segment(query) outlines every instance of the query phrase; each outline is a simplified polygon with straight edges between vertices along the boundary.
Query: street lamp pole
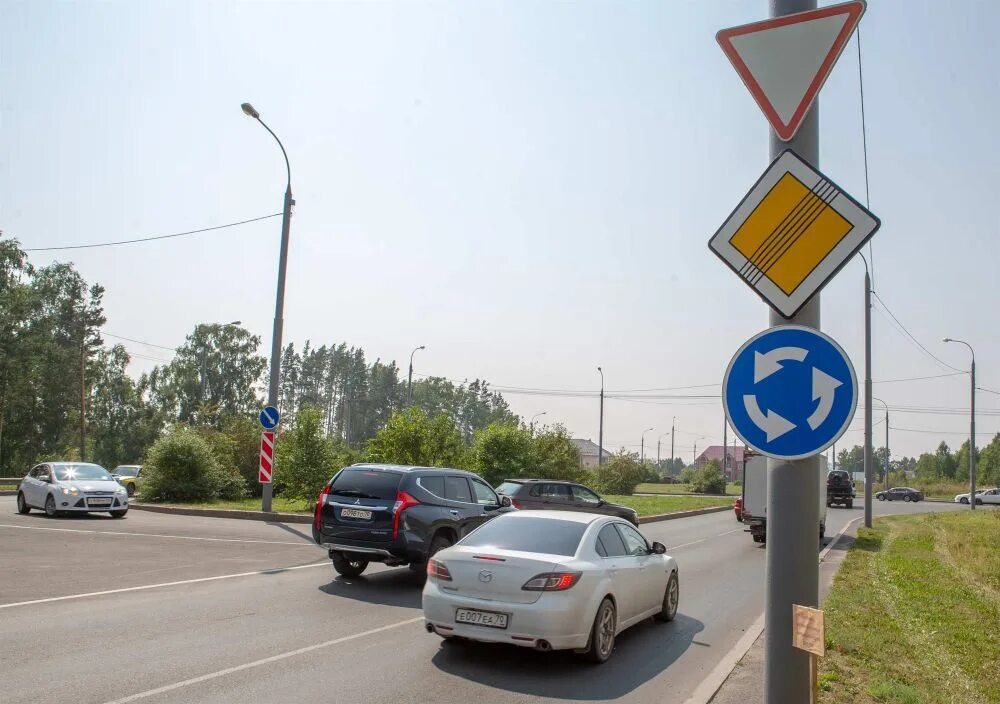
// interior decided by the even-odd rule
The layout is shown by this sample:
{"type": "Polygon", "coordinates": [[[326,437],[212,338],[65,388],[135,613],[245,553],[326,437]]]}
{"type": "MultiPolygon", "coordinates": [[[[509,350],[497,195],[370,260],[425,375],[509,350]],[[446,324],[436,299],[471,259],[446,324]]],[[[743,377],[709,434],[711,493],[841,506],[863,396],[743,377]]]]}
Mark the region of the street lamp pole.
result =
{"type": "Polygon", "coordinates": [[[659,471],[661,459],[660,451],[662,438],[666,436],[669,432],[665,432],[659,436],[657,442],[657,467],[659,471]]]}
{"type": "Polygon", "coordinates": [[[654,426],[646,429],[642,432],[641,441],[641,464],[644,464],[644,437],[646,433],[654,429],[654,426]]]}
{"type": "MultiPolygon", "coordinates": [[[[295,202],[292,196],[290,173],[290,165],[285,148],[279,138],[260,118],[259,112],[249,103],[242,103],[241,108],[245,114],[259,122],[272,136],[279,145],[286,163],[287,181],[284,201],[278,275],[273,326],[267,405],[277,408],[280,373],[280,362],[282,343],[283,315],[291,210],[295,202]]],[[[262,512],[270,512],[272,500],[272,483],[264,483],[262,494],[262,512]]]]}
{"type": "Polygon", "coordinates": [[[542,416],[547,415],[547,411],[543,411],[535,414],[531,417],[530,422],[530,431],[533,436],[534,433],[534,422],[536,418],[542,416]]]}
{"type": "Polygon", "coordinates": [[[975,399],[976,393],[975,368],[975,355],[972,346],[968,343],[961,340],[949,338],[944,338],[944,342],[956,342],[964,345],[969,349],[972,356],[970,372],[971,376],[970,397],[970,437],[969,460],[970,490],[969,501],[971,509],[975,511],[976,477],[976,460],[975,456],[976,452],[975,439],[975,399]]]}
{"type": "Polygon", "coordinates": [[[411,352],[409,363],[407,393],[407,408],[412,404],[412,386],[413,364],[413,358],[416,351],[424,350],[426,346],[422,345],[415,348],[411,352]]]}
{"type": "Polygon", "coordinates": [[[881,399],[874,397],[872,399],[884,405],[885,409],[885,447],[886,451],[885,455],[884,478],[884,486],[885,490],[889,490],[889,481],[890,461],[891,455],[889,449],[889,409],[887,404],[881,399]]]}
{"type": "Polygon", "coordinates": [[[601,376],[600,404],[599,419],[599,458],[598,465],[603,465],[604,458],[603,443],[603,418],[604,396],[604,377],[602,369],[599,365],[597,369],[601,376]]]}

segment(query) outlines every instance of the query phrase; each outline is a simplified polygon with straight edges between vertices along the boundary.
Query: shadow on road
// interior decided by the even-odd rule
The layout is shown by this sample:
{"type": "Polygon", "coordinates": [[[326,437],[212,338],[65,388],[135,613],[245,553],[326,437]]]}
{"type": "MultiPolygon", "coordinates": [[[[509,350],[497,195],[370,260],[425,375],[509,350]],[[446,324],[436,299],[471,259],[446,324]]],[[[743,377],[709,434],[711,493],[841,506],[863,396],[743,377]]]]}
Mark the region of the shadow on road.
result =
{"type": "Polygon", "coordinates": [[[315,542],[311,534],[308,534],[291,526],[291,525],[279,522],[266,521],[265,524],[271,526],[275,526],[298,537],[303,538],[310,543],[315,544],[315,542]]]}
{"type": "Polygon", "coordinates": [[[384,571],[349,579],[339,576],[327,584],[320,586],[319,590],[329,595],[374,604],[420,609],[423,580],[422,575],[418,575],[405,568],[391,568],[384,571]]]}
{"type": "Polygon", "coordinates": [[[612,658],[605,665],[597,666],[583,662],[570,651],[539,653],[531,649],[514,646],[475,643],[461,644],[443,643],[432,659],[433,664],[442,671],[478,684],[527,695],[575,700],[595,700],[618,699],[651,680],[670,667],[692,644],[697,633],[705,629],[702,622],[679,613],[672,623],[648,621],[630,628],[618,637],[612,658]]]}

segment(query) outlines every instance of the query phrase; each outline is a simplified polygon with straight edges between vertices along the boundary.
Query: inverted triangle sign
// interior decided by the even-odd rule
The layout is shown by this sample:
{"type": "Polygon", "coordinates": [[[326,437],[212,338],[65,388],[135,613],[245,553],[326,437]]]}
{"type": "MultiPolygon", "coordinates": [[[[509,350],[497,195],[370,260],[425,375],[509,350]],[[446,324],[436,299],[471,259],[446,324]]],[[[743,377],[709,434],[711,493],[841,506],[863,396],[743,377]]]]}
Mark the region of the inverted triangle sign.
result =
{"type": "Polygon", "coordinates": [[[854,1],[722,30],[717,33],[716,39],[781,140],[790,141],[794,136],[867,8],[864,0],[854,1]]]}

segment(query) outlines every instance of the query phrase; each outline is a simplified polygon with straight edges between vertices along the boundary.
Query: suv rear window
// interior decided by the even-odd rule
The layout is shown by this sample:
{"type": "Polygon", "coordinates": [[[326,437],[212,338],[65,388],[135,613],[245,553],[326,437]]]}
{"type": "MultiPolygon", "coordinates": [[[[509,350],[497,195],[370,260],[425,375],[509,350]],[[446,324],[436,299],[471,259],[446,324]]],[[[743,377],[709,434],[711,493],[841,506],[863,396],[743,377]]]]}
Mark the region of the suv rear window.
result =
{"type": "Polygon", "coordinates": [[[517,482],[504,482],[496,488],[496,492],[502,494],[509,496],[513,496],[516,495],[517,491],[521,489],[522,484],[517,482]]]}
{"type": "Polygon", "coordinates": [[[567,556],[571,556],[575,554],[587,524],[579,522],[527,517],[508,518],[502,516],[488,522],[465,538],[459,543],[466,546],[495,548],[567,556]]]}
{"type": "Polygon", "coordinates": [[[361,498],[395,500],[402,475],[398,473],[361,469],[344,469],[335,477],[331,487],[331,494],[361,498]]]}
{"type": "Polygon", "coordinates": [[[828,481],[832,481],[837,482],[845,480],[849,480],[848,474],[846,470],[834,470],[829,472],[828,477],[828,481]]]}

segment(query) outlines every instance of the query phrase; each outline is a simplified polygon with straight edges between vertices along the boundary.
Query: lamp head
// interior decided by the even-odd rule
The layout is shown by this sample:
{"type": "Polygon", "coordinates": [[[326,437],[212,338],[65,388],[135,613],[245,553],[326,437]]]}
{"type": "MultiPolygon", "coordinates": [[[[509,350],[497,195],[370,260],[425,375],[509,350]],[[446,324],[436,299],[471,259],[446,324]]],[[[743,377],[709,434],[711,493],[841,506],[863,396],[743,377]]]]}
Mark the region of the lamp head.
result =
{"type": "Polygon", "coordinates": [[[241,104],[241,109],[246,115],[251,117],[258,120],[260,116],[258,111],[249,103],[246,102],[241,104]]]}

